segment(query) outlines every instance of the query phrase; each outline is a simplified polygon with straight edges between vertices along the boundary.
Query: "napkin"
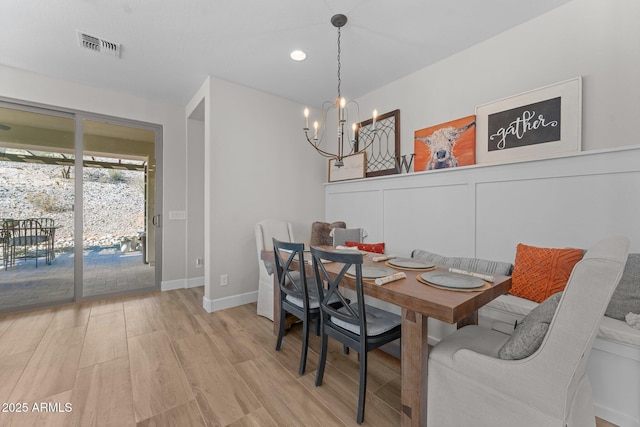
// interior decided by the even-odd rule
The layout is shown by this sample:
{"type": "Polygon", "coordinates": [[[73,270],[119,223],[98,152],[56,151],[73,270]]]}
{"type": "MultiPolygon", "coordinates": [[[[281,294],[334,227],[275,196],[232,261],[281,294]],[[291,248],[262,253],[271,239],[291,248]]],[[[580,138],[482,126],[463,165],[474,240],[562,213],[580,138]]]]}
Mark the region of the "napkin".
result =
{"type": "Polygon", "coordinates": [[[626,322],[632,327],[636,329],[640,329],[640,314],[635,314],[631,312],[629,312],[625,317],[626,322]]]}
{"type": "Polygon", "coordinates": [[[387,260],[395,258],[395,256],[393,255],[383,255],[379,256],[376,256],[372,257],[372,261],[376,262],[387,261],[387,260]]]}
{"type": "Polygon", "coordinates": [[[474,272],[469,272],[464,270],[452,268],[449,268],[448,271],[454,273],[469,275],[475,277],[482,279],[489,282],[495,282],[495,278],[494,276],[482,274],[474,272]]]}
{"type": "Polygon", "coordinates": [[[392,275],[380,278],[375,279],[375,284],[378,285],[384,285],[384,284],[403,279],[407,277],[405,273],[403,272],[397,272],[393,274],[392,275]]]}
{"type": "Polygon", "coordinates": [[[356,247],[351,247],[338,245],[338,246],[335,247],[335,249],[340,250],[350,250],[356,252],[360,252],[360,250],[356,247]]]}
{"type": "MultiPolygon", "coordinates": [[[[320,260],[322,264],[327,263],[333,262],[329,260],[322,259],[320,260]]],[[[313,265],[313,264],[312,260],[308,260],[306,261],[309,265],[313,265]]]]}

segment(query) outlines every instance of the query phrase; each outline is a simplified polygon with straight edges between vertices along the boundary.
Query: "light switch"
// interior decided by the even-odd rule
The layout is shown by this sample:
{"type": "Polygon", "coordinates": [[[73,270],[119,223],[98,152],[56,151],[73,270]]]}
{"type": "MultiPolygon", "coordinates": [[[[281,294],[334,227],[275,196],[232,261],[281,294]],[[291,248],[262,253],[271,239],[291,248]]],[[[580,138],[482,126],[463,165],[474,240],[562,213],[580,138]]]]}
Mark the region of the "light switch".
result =
{"type": "Polygon", "coordinates": [[[169,219],[172,220],[182,220],[186,219],[186,215],[185,211],[170,211],[169,214],[169,219]]]}

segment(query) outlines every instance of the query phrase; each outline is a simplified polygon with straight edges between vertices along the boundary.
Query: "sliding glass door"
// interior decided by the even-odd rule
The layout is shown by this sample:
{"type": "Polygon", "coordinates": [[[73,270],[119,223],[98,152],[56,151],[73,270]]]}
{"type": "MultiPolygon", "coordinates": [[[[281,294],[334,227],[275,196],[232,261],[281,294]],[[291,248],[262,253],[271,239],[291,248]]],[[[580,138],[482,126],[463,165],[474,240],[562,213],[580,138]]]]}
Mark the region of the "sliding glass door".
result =
{"type": "Polygon", "coordinates": [[[89,119],[83,119],[83,165],[82,172],[83,186],[83,265],[82,296],[93,296],[125,292],[142,289],[151,289],[155,287],[155,247],[156,235],[153,220],[155,213],[155,177],[156,171],[154,130],[89,119]]]}
{"type": "Polygon", "coordinates": [[[23,309],[73,301],[75,297],[74,288],[74,208],[76,203],[73,168],[75,159],[74,150],[75,131],[73,115],[64,113],[0,103],[0,312],[23,309]]]}
{"type": "Polygon", "coordinates": [[[71,111],[63,111],[0,101],[0,313],[114,295],[123,295],[160,288],[161,234],[159,217],[161,196],[158,178],[161,147],[161,126],[71,111]]]}

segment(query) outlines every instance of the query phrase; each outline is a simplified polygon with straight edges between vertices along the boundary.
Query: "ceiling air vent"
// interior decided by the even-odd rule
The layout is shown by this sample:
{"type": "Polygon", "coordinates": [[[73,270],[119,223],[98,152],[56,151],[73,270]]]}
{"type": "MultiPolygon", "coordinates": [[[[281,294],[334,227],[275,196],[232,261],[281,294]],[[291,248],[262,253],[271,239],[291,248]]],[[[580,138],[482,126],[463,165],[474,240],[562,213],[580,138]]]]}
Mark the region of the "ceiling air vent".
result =
{"type": "Polygon", "coordinates": [[[99,52],[110,54],[120,58],[121,44],[115,43],[77,30],[78,42],[80,47],[99,52]]]}

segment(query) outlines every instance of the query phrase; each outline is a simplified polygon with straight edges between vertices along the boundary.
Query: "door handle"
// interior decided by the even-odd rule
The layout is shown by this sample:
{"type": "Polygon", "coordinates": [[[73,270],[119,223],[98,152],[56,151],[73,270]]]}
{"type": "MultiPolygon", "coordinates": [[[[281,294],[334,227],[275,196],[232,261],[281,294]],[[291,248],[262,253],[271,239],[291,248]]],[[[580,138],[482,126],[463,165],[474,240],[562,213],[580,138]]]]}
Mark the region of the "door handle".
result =
{"type": "Polygon", "coordinates": [[[155,215],[154,215],[152,219],[152,223],[155,227],[159,228],[161,225],[161,215],[159,214],[155,215]]]}

